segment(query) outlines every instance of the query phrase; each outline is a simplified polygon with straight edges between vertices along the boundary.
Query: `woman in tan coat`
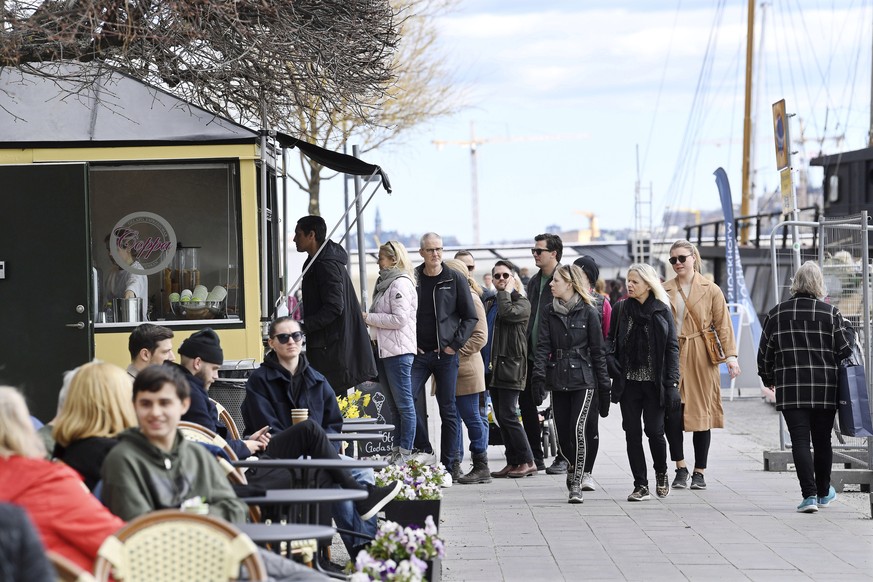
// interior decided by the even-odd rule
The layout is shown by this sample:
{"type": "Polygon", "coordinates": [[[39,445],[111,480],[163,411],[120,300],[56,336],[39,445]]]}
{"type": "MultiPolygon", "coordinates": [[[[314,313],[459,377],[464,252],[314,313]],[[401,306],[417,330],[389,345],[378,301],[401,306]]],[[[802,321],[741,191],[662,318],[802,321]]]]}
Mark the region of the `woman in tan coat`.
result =
{"type": "Polygon", "coordinates": [[[460,472],[460,460],[457,467],[452,467],[452,478],[462,484],[488,483],[492,480],[487,460],[488,428],[479,411],[479,394],[485,391],[484,364],[480,352],[487,342],[488,331],[485,311],[480,296],[482,289],[470,275],[466,264],[456,259],[444,261],[447,267],[463,275],[467,279],[478,319],[471,336],[459,351],[459,366],[456,387],[456,404],[459,420],[457,448],[459,452],[457,459],[463,458],[463,440],[459,422],[463,421],[468,433],[473,466],[470,472],[456,479],[455,474],[460,472]]]}
{"type": "Polygon", "coordinates": [[[721,288],[701,275],[700,255],[696,247],[686,240],[678,240],[671,247],[669,260],[677,277],[663,284],[670,300],[678,337],[680,352],[680,382],[679,387],[682,403],[679,413],[667,411],[665,419],[665,433],[669,445],[671,458],[676,464],[676,476],[672,484],[673,489],[686,489],[689,476],[683,449],[684,439],[683,431],[692,432],[695,455],[694,471],[691,477],[691,489],[706,489],[704,476],[711,439],[711,428],[724,428],[724,417],[721,399],[719,365],[711,363],[701,330],[714,325],[724,349],[729,375],[734,379],[740,372],[731,320],[721,288]]]}

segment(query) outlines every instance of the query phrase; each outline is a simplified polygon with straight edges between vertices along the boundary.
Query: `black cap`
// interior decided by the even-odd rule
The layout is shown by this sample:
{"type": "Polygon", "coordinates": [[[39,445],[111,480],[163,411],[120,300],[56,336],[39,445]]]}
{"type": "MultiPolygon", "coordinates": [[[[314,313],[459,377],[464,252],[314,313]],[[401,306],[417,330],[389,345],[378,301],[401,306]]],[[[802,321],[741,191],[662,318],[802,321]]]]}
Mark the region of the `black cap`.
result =
{"type": "Polygon", "coordinates": [[[599,268],[595,260],[589,256],[582,256],[574,260],[574,265],[580,267],[586,275],[589,281],[590,287],[594,286],[599,277],[599,268]]]}
{"type": "Polygon", "coordinates": [[[194,358],[198,357],[207,362],[219,365],[223,365],[223,351],[220,345],[220,339],[216,332],[210,328],[204,328],[183,341],[178,351],[182,355],[194,358]]]}

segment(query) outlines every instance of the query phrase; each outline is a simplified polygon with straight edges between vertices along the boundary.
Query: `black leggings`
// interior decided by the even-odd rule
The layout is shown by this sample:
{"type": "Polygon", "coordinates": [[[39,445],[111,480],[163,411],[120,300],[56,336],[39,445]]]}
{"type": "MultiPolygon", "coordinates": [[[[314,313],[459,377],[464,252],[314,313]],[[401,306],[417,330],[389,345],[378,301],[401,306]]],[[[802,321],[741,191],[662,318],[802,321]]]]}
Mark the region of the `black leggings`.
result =
{"type": "MultiPolygon", "coordinates": [[[[669,447],[671,461],[680,461],[685,459],[684,448],[684,427],[683,423],[684,409],[683,403],[679,411],[672,412],[668,408],[665,413],[665,434],[669,447]]],[[[711,441],[711,430],[694,431],[692,439],[695,457],[693,468],[706,469],[711,441]]]]}

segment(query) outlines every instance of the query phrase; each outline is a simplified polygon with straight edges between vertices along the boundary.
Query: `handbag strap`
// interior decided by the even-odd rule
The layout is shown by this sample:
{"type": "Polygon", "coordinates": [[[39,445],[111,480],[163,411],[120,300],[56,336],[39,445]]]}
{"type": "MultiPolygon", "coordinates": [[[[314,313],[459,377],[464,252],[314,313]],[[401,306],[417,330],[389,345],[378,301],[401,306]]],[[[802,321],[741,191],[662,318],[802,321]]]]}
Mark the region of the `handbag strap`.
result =
{"type": "Polygon", "coordinates": [[[694,314],[689,305],[687,297],[684,292],[682,288],[681,284],[677,284],[677,288],[679,292],[682,297],[685,304],[685,312],[689,314],[701,333],[705,330],[704,329],[700,322],[694,314]]]}

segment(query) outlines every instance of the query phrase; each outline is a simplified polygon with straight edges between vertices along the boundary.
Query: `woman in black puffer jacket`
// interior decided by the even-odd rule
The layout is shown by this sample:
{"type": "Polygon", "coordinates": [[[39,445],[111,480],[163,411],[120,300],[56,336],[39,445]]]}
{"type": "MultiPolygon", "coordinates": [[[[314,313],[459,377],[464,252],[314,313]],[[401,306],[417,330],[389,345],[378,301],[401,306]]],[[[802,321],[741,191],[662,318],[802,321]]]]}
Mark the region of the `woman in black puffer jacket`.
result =
{"type": "Polygon", "coordinates": [[[586,457],[597,443],[596,424],[591,422],[598,412],[604,417],[608,414],[610,390],[610,382],[607,372],[602,332],[599,316],[583,280],[584,276],[580,268],[574,265],[562,265],[555,270],[550,285],[554,300],[545,310],[539,324],[539,332],[531,384],[540,391],[543,387],[552,393],[552,407],[560,454],[569,464],[566,483],[569,490],[569,503],[583,503],[581,485],[586,457]]]}

